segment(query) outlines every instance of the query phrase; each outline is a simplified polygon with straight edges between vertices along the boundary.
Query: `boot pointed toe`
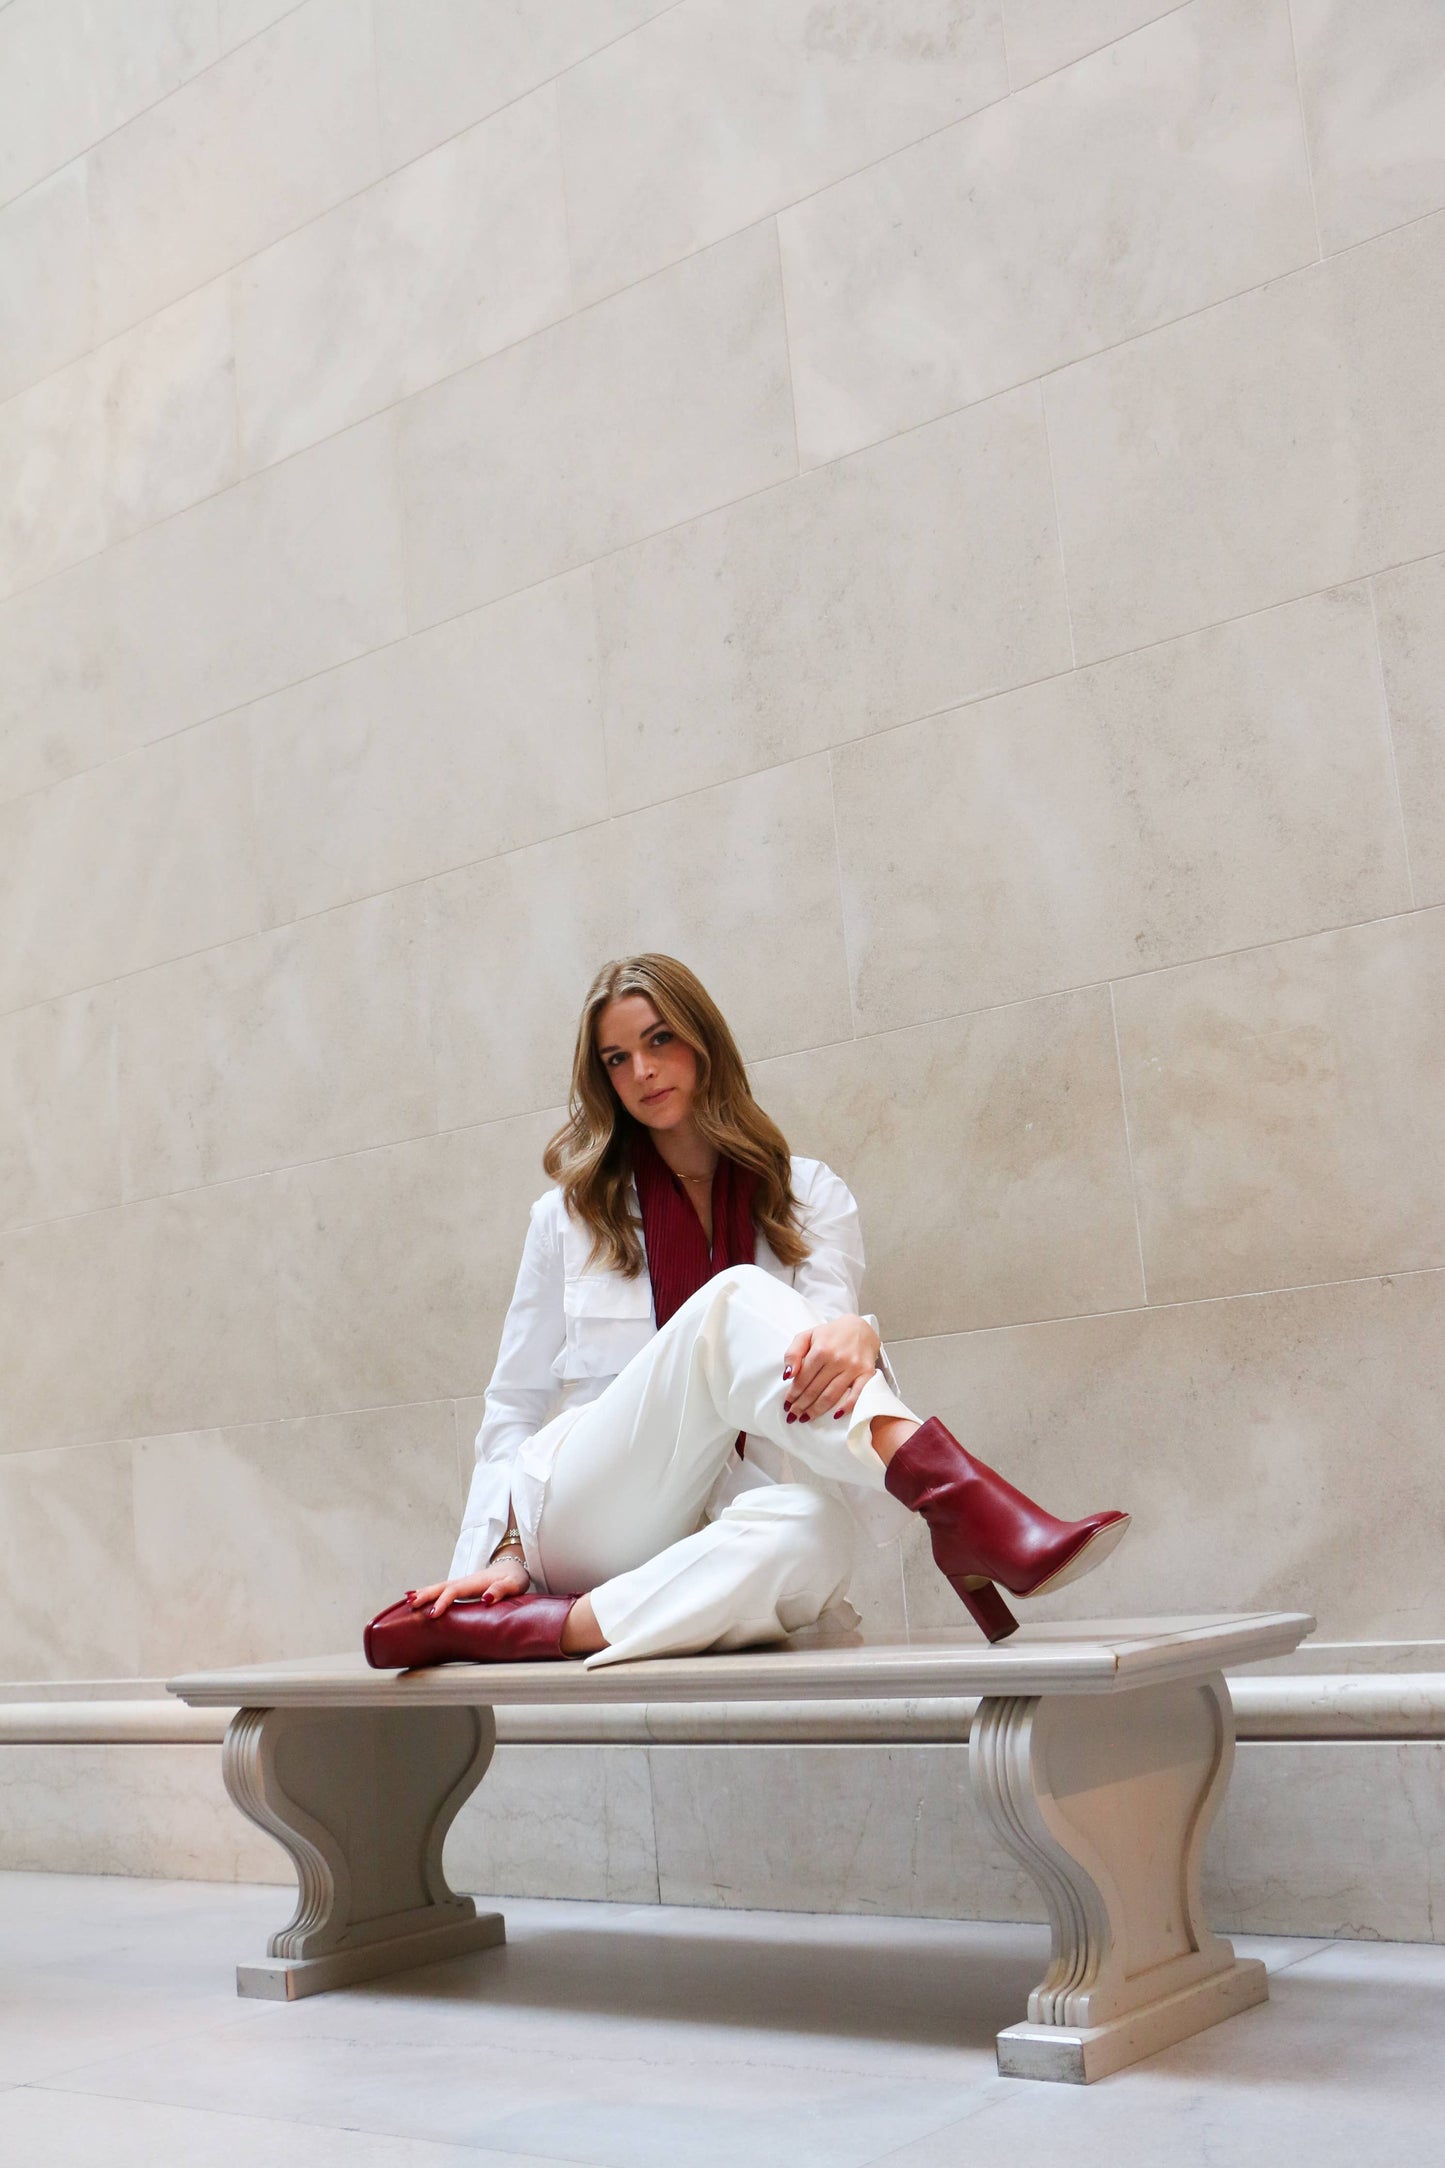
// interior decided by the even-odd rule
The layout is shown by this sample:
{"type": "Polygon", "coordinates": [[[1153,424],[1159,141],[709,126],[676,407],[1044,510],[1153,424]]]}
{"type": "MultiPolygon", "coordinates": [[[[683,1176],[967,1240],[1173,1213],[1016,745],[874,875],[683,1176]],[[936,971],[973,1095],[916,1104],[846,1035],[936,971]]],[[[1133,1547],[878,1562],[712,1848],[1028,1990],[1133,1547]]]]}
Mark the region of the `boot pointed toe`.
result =
{"type": "Polygon", "coordinates": [[[1115,1508],[1077,1521],[1062,1521],[1032,1501],[989,1466],[970,1455],[937,1418],[929,1418],[894,1454],[884,1475],[887,1490],[923,1518],[929,1529],[934,1560],[991,1642],[1004,1638],[1016,1625],[993,1582],[1024,1598],[1062,1587],[1102,1563],[1128,1530],[1129,1516],[1115,1508]]]}
{"type": "Polygon", "coordinates": [[[415,1611],[406,1600],[391,1605],[368,1624],[362,1636],[367,1663],[378,1669],[412,1669],[454,1661],[489,1664],[516,1661],[564,1661],[561,1635],[576,1596],[533,1592],[489,1603],[476,1598],[459,1600],[438,1617],[415,1611]]]}

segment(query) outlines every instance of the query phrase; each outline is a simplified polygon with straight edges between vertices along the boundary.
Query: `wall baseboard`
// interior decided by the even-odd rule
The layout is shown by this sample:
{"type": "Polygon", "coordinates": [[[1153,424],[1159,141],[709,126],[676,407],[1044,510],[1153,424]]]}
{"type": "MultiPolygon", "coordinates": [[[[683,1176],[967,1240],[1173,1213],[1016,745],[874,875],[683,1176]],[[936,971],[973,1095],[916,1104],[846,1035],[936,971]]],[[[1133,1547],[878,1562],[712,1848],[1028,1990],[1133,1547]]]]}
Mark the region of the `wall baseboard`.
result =
{"type": "MultiPolygon", "coordinates": [[[[1034,1889],[995,1844],[973,1810],[964,1746],[958,1745],[506,1745],[452,1832],[447,1871],[454,1885],[487,1893],[825,1912],[1020,1919],[1039,1918],[1034,1889]]],[[[1206,1859],[1206,1893],[1211,1919],[1222,1931],[1445,1942],[1433,1895],[1445,1857],[1445,1741],[1360,1739],[1242,1742],[1229,1798],[1206,1859]]],[[[285,1856],[231,1806],[222,1786],[216,1743],[0,1744],[0,1868],[228,1881],[289,1882],[285,1856]]]]}

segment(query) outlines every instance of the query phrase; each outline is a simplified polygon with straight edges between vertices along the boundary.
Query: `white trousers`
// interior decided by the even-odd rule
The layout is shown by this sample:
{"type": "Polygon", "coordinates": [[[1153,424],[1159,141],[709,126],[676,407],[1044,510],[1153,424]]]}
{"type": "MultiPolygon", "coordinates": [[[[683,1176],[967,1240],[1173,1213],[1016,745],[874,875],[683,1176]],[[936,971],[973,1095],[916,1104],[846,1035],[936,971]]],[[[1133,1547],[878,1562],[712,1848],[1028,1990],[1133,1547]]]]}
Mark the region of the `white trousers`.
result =
{"type": "Polygon", "coordinates": [[[816,1478],[883,1489],[883,1465],[871,1447],[869,1425],[876,1416],[912,1416],[879,1372],[867,1381],[849,1417],[786,1423],[785,1349],[821,1315],[798,1291],[755,1266],[743,1265],[720,1273],[690,1298],[594,1402],[565,1411],[523,1448],[514,1471],[514,1504],[533,1581],[555,1592],[588,1592],[608,1648],[588,1659],[589,1667],[644,1656],[739,1648],[772,1640],[811,1623],[847,1595],[855,1528],[845,1505],[808,1481],[772,1482],[736,1462],[735,1443],[739,1430],[765,1438],[816,1478]]]}

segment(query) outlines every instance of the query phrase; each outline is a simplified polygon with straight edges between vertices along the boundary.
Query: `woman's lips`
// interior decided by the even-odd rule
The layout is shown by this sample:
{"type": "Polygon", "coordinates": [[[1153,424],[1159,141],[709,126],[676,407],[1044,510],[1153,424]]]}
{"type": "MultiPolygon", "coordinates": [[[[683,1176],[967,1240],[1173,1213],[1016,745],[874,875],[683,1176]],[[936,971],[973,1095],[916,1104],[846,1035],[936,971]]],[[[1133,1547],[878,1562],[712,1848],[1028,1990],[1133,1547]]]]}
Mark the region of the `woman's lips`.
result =
{"type": "Polygon", "coordinates": [[[656,1092],[644,1095],[643,1104],[654,1104],[670,1094],[672,1087],[665,1087],[656,1092]]]}

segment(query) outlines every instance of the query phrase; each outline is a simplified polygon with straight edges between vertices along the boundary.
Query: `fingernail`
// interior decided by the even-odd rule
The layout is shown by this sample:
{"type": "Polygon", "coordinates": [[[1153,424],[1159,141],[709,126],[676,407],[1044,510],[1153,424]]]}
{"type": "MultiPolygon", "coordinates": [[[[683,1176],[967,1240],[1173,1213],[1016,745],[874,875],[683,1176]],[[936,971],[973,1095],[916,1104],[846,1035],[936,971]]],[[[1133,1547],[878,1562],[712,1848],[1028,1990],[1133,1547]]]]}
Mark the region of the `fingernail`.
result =
{"type": "Polygon", "coordinates": [[[834,1411],[833,1419],[838,1420],[842,1418],[844,1411],[840,1409],[834,1411]]]}
{"type": "Polygon", "coordinates": [[[429,1608],[428,1615],[434,1618],[438,1615],[437,1607],[435,1605],[429,1608]]]}
{"type": "Polygon", "coordinates": [[[812,1419],[811,1414],[806,1413],[801,1416],[800,1420],[805,1423],[810,1422],[812,1419]]]}
{"type": "Polygon", "coordinates": [[[408,1589],[405,1593],[408,1600],[414,1599],[416,1594],[415,1589],[408,1589]]]}
{"type": "Polygon", "coordinates": [[[787,1424],[792,1424],[798,1419],[793,1413],[789,1412],[786,1417],[787,1424]]]}
{"type": "Polygon", "coordinates": [[[791,1367],[785,1367],[783,1373],[784,1380],[792,1379],[793,1371],[791,1367]]]}

